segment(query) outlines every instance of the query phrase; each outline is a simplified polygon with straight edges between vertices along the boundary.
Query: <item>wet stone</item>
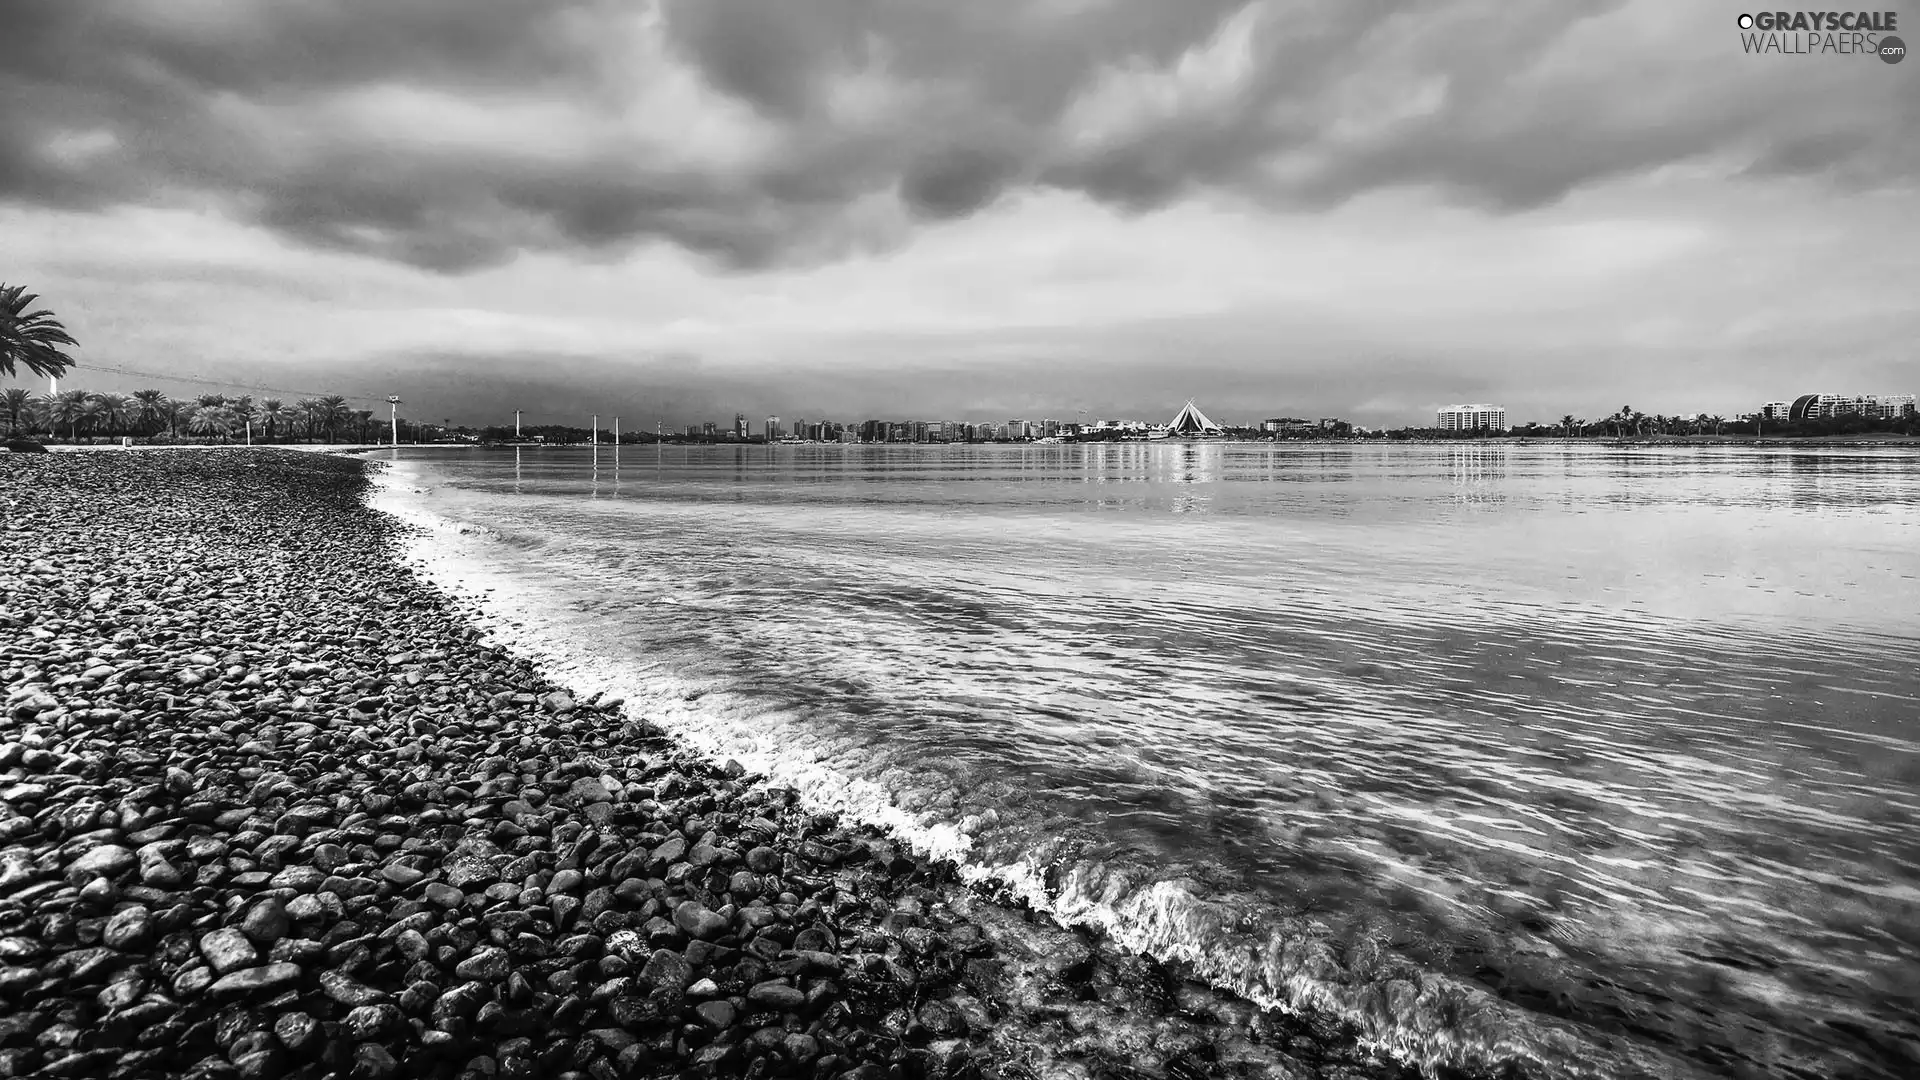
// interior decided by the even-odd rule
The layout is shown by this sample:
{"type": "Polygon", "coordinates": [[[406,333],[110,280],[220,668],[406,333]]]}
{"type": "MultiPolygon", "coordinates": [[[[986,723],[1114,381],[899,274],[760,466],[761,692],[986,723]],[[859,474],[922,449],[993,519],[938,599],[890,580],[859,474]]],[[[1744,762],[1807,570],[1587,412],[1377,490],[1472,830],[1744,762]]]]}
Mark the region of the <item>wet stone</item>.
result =
{"type": "Polygon", "coordinates": [[[289,1051],[299,1052],[313,1044],[320,1034],[320,1024],[305,1012],[288,1012],[276,1018],[273,1025],[273,1034],[289,1051]]]}
{"type": "Polygon", "coordinates": [[[710,939],[725,933],[728,928],[727,920],[712,910],[694,901],[687,901],[680,904],[674,909],[673,922],[681,930],[693,938],[710,939]]]}
{"type": "Polygon", "coordinates": [[[351,1008],[383,1001],[389,996],[383,991],[367,986],[344,971],[330,970],[321,973],[318,978],[322,992],[334,1001],[351,1008]]]}
{"type": "Polygon", "coordinates": [[[95,847],[84,853],[69,864],[67,871],[68,880],[79,883],[96,876],[112,878],[132,868],[137,861],[134,853],[125,847],[109,844],[95,847]]]}
{"type": "Polygon", "coordinates": [[[640,973],[639,980],[649,986],[666,988],[676,992],[683,990],[693,978],[693,968],[682,956],[667,949],[660,949],[655,951],[640,973]]]}
{"type": "Polygon", "coordinates": [[[451,860],[447,866],[446,883],[456,889],[464,891],[476,886],[482,888],[498,880],[498,874],[491,864],[475,856],[462,856],[451,860]]]}
{"type": "Polygon", "coordinates": [[[238,970],[225,975],[214,981],[208,989],[208,994],[217,999],[254,996],[269,997],[297,984],[302,976],[301,967],[291,963],[273,963],[266,965],[238,970]]]}
{"type": "Polygon", "coordinates": [[[143,947],[154,934],[152,915],[145,906],[133,906],[115,913],[102,929],[102,943],[115,949],[134,950],[143,947]]]}
{"type": "Polygon", "coordinates": [[[569,790],[569,795],[577,802],[585,804],[607,803],[613,801],[613,795],[604,782],[598,778],[582,778],[573,782],[569,790]]]}
{"type": "Polygon", "coordinates": [[[342,1027],[347,1035],[355,1040],[364,1041],[379,1038],[392,1032],[403,1024],[404,1019],[399,1009],[391,1004],[362,1005],[351,1009],[342,1020],[342,1027]]]}
{"type": "Polygon", "coordinates": [[[494,947],[483,947],[457,965],[454,973],[462,979],[471,980],[498,981],[505,979],[511,968],[509,957],[504,950],[494,947]]]}
{"type": "Polygon", "coordinates": [[[225,974],[241,968],[253,965],[258,959],[258,955],[252,943],[237,929],[223,928],[204,935],[199,942],[199,951],[216,973],[225,974]]]}
{"type": "Polygon", "coordinates": [[[805,1003],[805,994],[795,987],[776,981],[768,981],[756,984],[748,992],[747,996],[750,1001],[772,1008],[791,1010],[797,1009],[805,1003]]]}
{"type": "Polygon", "coordinates": [[[268,947],[288,934],[291,921],[286,909],[278,899],[268,898],[256,902],[249,910],[240,927],[241,932],[257,944],[268,947]]]}

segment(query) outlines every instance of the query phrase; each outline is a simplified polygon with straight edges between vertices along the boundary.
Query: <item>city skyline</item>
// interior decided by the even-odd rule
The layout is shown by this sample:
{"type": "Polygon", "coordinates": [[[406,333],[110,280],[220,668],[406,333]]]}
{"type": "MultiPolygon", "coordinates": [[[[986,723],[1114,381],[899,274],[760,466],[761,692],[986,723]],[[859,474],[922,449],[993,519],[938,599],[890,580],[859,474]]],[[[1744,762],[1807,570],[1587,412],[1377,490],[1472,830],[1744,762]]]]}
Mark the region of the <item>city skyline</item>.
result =
{"type": "Polygon", "coordinates": [[[626,10],[558,3],[495,8],[422,0],[399,22],[345,4],[318,10],[126,4],[99,9],[29,0],[8,21],[15,47],[0,64],[0,232],[8,237],[9,274],[31,283],[78,337],[81,364],[429,402],[427,414],[483,421],[504,401],[539,416],[623,411],[693,420],[734,411],[914,415],[969,401],[980,418],[1060,410],[1147,416],[1192,394],[1391,425],[1451,402],[1499,399],[1515,417],[1604,412],[1627,400],[1723,412],[1765,387],[1898,385],[1920,333],[1920,137],[1911,62],[1744,54],[1729,6],[1631,3],[1515,11],[1458,1],[1408,9],[1276,3],[1058,2],[1011,9],[668,2],[626,10]]]}
{"type": "MultiPolygon", "coordinates": [[[[1554,426],[1570,415],[1583,422],[1598,423],[1629,408],[1641,416],[1691,420],[1702,416],[1732,420],[1760,416],[1770,420],[1784,419],[1792,399],[1849,402],[1893,400],[1896,414],[1903,405],[1911,409],[1919,394],[1898,391],[1860,392],[1793,394],[1787,399],[1760,397],[1739,408],[1668,410],[1656,405],[1644,409],[1629,403],[1589,415],[1579,410],[1560,410],[1537,416],[1515,417],[1503,405],[1448,403],[1402,417],[1366,425],[1351,415],[1351,410],[1261,407],[1243,408],[1248,417],[1223,412],[1222,426],[1252,430],[1273,419],[1336,420],[1375,430],[1534,425],[1554,426]],[[1496,422],[1448,422],[1448,411],[1487,409],[1499,414],[1496,422]]],[[[319,397],[332,391],[294,389],[209,380],[150,379],[117,371],[99,372],[81,366],[67,373],[68,387],[95,392],[127,393],[150,388],[152,382],[178,382],[191,392],[167,395],[180,401],[219,392],[230,398],[243,395],[257,401],[275,397],[290,405],[295,397],[319,397]]],[[[419,416],[401,414],[406,423],[468,429],[511,426],[524,417],[528,426],[586,427],[577,418],[536,409],[509,409],[505,421],[488,415],[449,415],[430,406],[419,416]]],[[[995,424],[1007,420],[979,408],[945,408],[918,414],[866,414],[848,421],[850,410],[815,412],[799,419],[858,425],[865,422],[995,424]]],[[[722,431],[727,414],[751,426],[780,415],[722,410],[720,420],[693,419],[640,409],[625,415],[630,433],[641,433],[649,423],[671,433],[707,427],[722,431]]],[[[1058,412],[1057,422],[1087,424],[1102,421],[1148,426],[1165,426],[1172,422],[1118,410],[1101,413],[1078,408],[1069,416],[1056,407],[1033,409],[1036,422],[1058,412]]],[[[31,376],[0,380],[0,387],[53,388],[46,380],[31,376]]],[[[392,395],[374,393],[349,396],[350,403],[367,407],[388,403],[392,395]]],[[[604,410],[586,415],[602,417],[604,431],[620,413],[604,411],[605,394],[597,396],[604,410]]],[[[1200,398],[1190,396],[1180,399],[1189,407],[1200,398]]],[[[434,393],[429,389],[417,392],[431,401],[434,393]]]]}

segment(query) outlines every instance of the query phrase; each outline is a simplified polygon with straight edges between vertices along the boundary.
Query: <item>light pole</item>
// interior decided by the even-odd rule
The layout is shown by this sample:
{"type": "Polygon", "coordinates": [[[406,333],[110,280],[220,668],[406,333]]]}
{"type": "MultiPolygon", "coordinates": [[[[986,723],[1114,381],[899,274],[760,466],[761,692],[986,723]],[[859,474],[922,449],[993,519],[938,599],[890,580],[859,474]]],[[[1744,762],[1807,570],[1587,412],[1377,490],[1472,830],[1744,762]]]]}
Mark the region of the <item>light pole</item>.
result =
{"type": "Polygon", "coordinates": [[[391,443],[396,449],[398,445],[397,428],[397,406],[402,400],[396,396],[390,394],[386,399],[390,406],[390,425],[391,443]]]}

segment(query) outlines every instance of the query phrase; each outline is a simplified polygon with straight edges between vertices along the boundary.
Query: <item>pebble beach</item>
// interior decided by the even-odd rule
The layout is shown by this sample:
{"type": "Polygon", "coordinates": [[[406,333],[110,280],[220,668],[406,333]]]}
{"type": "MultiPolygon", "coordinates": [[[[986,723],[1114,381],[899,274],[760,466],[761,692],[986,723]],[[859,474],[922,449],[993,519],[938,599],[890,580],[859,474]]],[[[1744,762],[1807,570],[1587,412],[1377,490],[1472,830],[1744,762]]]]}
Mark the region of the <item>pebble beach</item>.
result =
{"type": "Polygon", "coordinates": [[[731,762],[696,759],[618,701],[578,699],[487,639],[395,556],[401,524],[365,506],[371,462],[335,455],[231,449],[0,457],[0,950],[0,1076],[476,1077],[783,1076],[1410,1076],[1336,1024],[1261,1012],[1088,935],[954,883],[953,868],[806,806],[731,762]]]}

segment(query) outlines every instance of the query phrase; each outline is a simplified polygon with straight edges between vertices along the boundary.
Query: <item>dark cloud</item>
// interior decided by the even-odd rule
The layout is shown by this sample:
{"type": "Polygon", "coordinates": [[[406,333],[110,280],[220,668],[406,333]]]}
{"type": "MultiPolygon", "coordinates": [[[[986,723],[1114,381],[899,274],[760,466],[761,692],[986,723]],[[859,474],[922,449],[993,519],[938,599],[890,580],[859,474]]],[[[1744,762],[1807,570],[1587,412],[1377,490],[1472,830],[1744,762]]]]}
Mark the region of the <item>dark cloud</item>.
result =
{"type": "Polygon", "coordinates": [[[924,0],[665,0],[656,10],[605,0],[371,0],[262,5],[230,0],[12,0],[0,68],[0,201],[86,209],[125,203],[207,202],[299,241],[447,271],[472,270],[535,249],[612,257],[648,240],[677,244],[733,267],[820,258],[862,246],[859,206],[890,197],[909,220],[963,217],[1024,186],[1067,188],[1128,209],[1150,209],[1199,189],[1225,190],[1278,207],[1325,206],[1383,186],[1430,185],[1499,211],[1542,206],[1585,184],[1691,159],[1726,158],[1750,176],[1809,175],[1847,186],[1911,185],[1920,169],[1920,104],[1908,72],[1867,58],[1746,56],[1721,10],[1676,15],[1658,2],[1533,5],[1477,0],[1417,5],[1058,0],[1019,6],[924,0]]]}

